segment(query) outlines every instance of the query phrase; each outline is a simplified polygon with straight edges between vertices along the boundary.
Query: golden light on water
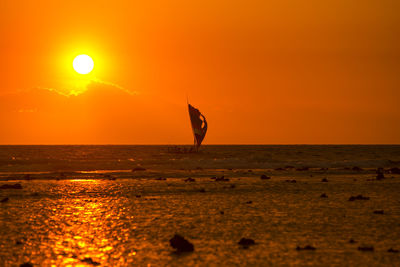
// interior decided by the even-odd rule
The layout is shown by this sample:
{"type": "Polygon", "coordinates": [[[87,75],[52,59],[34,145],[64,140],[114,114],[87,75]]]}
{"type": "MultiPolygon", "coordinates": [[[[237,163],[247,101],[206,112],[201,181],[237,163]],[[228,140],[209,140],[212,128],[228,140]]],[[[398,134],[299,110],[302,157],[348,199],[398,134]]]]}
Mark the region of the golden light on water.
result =
{"type": "Polygon", "coordinates": [[[88,266],[86,261],[93,261],[95,265],[107,261],[124,265],[133,257],[129,259],[122,257],[123,250],[116,248],[121,245],[120,240],[125,241],[127,237],[126,232],[117,232],[120,235],[118,239],[110,239],[110,235],[109,231],[119,223],[120,214],[118,209],[113,209],[109,202],[111,199],[102,197],[96,198],[88,197],[87,192],[98,192],[101,181],[97,180],[69,180],[68,183],[72,183],[68,187],[69,194],[73,196],[71,199],[58,202],[57,207],[52,209],[52,215],[48,221],[53,223],[49,232],[49,240],[54,240],[53,253],[58,255],[57,260],[51,262],[57,265],[61,263],[65,266],[88,266]],[[109,255],[113,255],[111,260],[109,255]],[[84,196],[81,192],[85,192],[84,196]]]}

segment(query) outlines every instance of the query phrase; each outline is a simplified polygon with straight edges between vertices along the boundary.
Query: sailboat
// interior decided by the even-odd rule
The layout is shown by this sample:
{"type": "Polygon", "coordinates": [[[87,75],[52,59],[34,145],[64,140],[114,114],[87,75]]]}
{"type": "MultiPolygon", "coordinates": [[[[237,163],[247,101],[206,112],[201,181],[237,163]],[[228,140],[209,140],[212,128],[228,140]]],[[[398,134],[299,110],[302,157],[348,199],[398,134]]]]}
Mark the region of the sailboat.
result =
{"type": "Polygon", "coordinates": [[[194,147],[195,151],[199,151],[198,150],[201,145],[202,141],[203,141],[206,134],[208,125],[205,117],[200,111],[188,103],[188,109],[192,128],[194,139],[194,147]]]}
{"type": "Polygon", "coordinates": [[[179,146],[168,147],[168,148],[167,152],[170,153],[179,154],[194,153],[198,152],[199,148],[201,145],[202,141],[203,141],[207,131],[207,122],[205,117],[199,110],[188,103],[188,108],[194,140],[194,146],[189,149],[185,147],[177,147],[179,146]]]}

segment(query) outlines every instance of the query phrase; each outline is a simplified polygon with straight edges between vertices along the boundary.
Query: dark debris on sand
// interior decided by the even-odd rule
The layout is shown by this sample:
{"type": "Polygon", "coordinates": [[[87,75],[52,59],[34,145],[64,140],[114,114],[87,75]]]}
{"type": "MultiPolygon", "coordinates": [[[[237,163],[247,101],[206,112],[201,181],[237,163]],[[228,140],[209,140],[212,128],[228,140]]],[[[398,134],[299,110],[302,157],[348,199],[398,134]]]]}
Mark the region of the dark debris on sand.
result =
{"type": "Polygon", "coordinates": [[[394,167],[395,168],[390,168],[389,171],[391,174],[400,174],[400,168],[394,167]]]}
{"type": "Polygon", "coordinates": [[[391,248],[387,250],[387,252],[394,253],[399,253],[399,250],[391,248]]]}
{"type": "Polygon", "coordinates": [[[33,264],[29,262],[25,262],[27,263],[20,264],[20,267],[33,267],[33,264]]]}
{"type": "Polygon", "coordinates": [[[323,182],[328,182],[327,178],[324,178],[320,181],[323,182]]]}
{"type": "Polygon", "coordinates": [[[285,180],[285,182],[292,183],[296,183],[297,181],[293,179],[294,180],[285,180]]]}
{"type": "Polygon", "coordinates": [[[384,174],[384,169],[382,168],[378,168],[376,171],[377,174],[376,179],[377,180],[381,180],[385,179],[384,174]]]}
{"type": "Polygon", "coordinates": [[[263,173],[260,177],[261,180],[268,180],[272,178],[268,176],[267,176],[264,174],[263,173]]]}
{"type": "Polygon", "coordinates": [[[0,189],[22,189],[22,185],[18,183],[14,184],[4,184],[0,186],[0,189]]]}
{"type": "Polygon", "coordinates": [[[93,260],[93,259],[89,257],[87,258],[86,258],[80,261],[82,262],[96,266],[100,265],[100,263],[93,260]]]}
{"type": "Polygon", "coordinates": [[[248,248],[250,246],[255,245],[255,241],[253,239],[247,238],[241,238],[239,242],[237,243],[243,247],[241,248],[248,248]]]}
{"type": "Polygon", "coordinates": [[[384,210],[376,210],[372,212],[375,214],[384,214],[384,210]]]}
{"type": "Polygon", "coordinates": [[[374,247],[372,246],[359,246],[358,249],[359,251],[368,252],[372,252],[374,251],[374,247]]]}
{"type": "Polygon", "coordinates": [[[188,241],[183,237],[177,234],[175,234],[174,237],[169,240],[170,244],[173,248],[175,248],[177,253],[186,252],[190,252],[194,251],[194,247],[193,244],[188,241]]]}
{"type": "Polygon", "coordinates": [[[316,248],[310,245],[307,245],[304,247],[297,246],[296,249],[298,251],[308,250],[312,251],[316,250],[316,248]]]}
{"type": "Polygon", "coordinates": [[[349,243],[353,244],[357,242],[353,239],[351,239],[350,238],[349,243]]]}
{"type": "Polygon", "coordinates": [[[351,196],[348,200],[348,201],[363,200],[368,200],[371,198],[360,195],[356,195],[358,196],[351,196]]]}
{"type": "Polygon", "coordinates": [[[228,178],[226,178],[223,176],[219,177],[216,177],[215,180],[217,182],[222,181],[226,182],[231,180],[228,178]]]}
{"type": "Polygon", "coordinates": [[[320,195],[320,198],[328,198],[328,196],[324,193],[320,195]]]}
{"type": "Polygon", "coordinates": [[[7,202],[10,200],[8,199],[10,198],[7,197],[3,198],[0,202],[3,203],[7,202]]]}
{"type": "Polygon", "coordinates": [[[187,182],[193,182],[197,181],[193,178],[189,177],[183,181],[187,182]]]}

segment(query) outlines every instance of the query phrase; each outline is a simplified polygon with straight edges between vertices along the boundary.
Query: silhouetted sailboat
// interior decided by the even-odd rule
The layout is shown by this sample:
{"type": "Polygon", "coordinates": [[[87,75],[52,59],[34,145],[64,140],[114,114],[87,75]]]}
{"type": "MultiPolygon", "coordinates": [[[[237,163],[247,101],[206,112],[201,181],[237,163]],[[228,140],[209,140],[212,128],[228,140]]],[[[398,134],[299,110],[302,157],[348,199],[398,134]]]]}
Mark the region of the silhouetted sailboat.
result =
{"type": "Polygon", "coordinates": [[[206,134],[207,130],[207,123],[206,119],[202,113],[197,109],[188,103],[188,109],[191,122],[192,129],[194,137],[194,146],[197,152],[206,134]]]}

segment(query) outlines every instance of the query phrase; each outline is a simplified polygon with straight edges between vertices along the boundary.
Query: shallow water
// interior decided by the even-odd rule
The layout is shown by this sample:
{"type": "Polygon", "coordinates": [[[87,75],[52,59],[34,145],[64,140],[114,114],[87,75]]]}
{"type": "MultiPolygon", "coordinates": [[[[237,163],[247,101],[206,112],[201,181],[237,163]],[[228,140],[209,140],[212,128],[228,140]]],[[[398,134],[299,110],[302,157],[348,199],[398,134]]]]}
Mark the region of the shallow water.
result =
{"type": "MultiPolygon", "coordinates": [[[[2,184],[21,183],[23,189],[0,189],[0,200],[7,196],[10,200],[0,204],[0,266],[15,266],[28,261],[39,266],[92,265],[84,260],[89,258],[103,266],[154,265],[193,265],[197,266],[214,265],[235,266],[239,265],[276,266],[298,265],[303,266],[400,266],[400,253],[386,252],[390,248],[400,250],[400,175],[385,173],[386,179],[378,181],[372,169],[375,165],[370,164],[361,171],[345,170],[341,167],[322,171],[317,164],[307,171],[286,170],[278,171],[268,168],[253,168],[227,170],[217,166],[213,168],[179,170],[175,165],[164,171],[154,167],[139,173],[118,172],[110,173],[57,173],[58,180],[49,180],[48,174],[34,174],[29,181],[17,180],[21,174],[4,174],[2,184]],[[167,241],[177,232],[194,244],[195,252],[181,255],[175,254],[167,241]],[[257,244],[244,250],[237,243],[242,237],[253,238],[257,244]],[[219,182],[209,178],[217,174],[229,177],[231,181],[219,182]],[[296,246],[316,246],[316,251],[297,251],[296,246]],[[370,200],[348,201],[349,197],[361,194],[370,200]],[[358,246],[374,246],[374,252],[358,251],[358,246]],[[258,177],[263,173],[270,175],[271,180],[262,180],[258,177]],[[196,182],[184,182],[187,176],[195,177],[196,182]],[[168,180],[155,180],[164,172],[168,180]],[[384,210],[384,214],[373,214],[374,210],[384,210]],[[324,192],[329,198],[319,198],[324,192]],[[321,178],[327,178],[329,182],[321,182],[321,178]],[[348,243],[353,238],[357,243],[348,243]],[[286,182],[295,179],[296,183],[286,182]]],[[[385,152],[386,158],[376,158],[375,164],[384,160],[396,161],[396,153],[385,152]]],[[[294,161],[289,157],[288,164],[281,158],[279,166],[293,165],[294,161]]],[[[293,155],[297,152],[289,150],[288,154],[293,155]]],[[[42,167],[41,171],[50,171],[42,167]]],[[[177,155],[187,157],[191,155],[177,155]]]]}
{"type": "MultiPolygon", "coordinates": [[[[188,170],[205,169],[209,170],[222,169],[272,169],[285,166],[323,168],[340,168],[358,166],[364,168],[388,167],[400,165],[400,145],[346,145],[342,146],[334,145],[323,146],[319,145],[243,145],[239,146],[227,145],[211,145],[201,147],[200,153],[194,154],[187,154],[167,153],[173,146],[0,146],[0,177],[3,173],[24,172],[94,171],[101,170],[131,170],[136,167],[144,167],[149,171],[166,171],[173,174],[182,170],[188,170]]],[[[189,149],[189,145],[180,147],[189,149]]]]}

